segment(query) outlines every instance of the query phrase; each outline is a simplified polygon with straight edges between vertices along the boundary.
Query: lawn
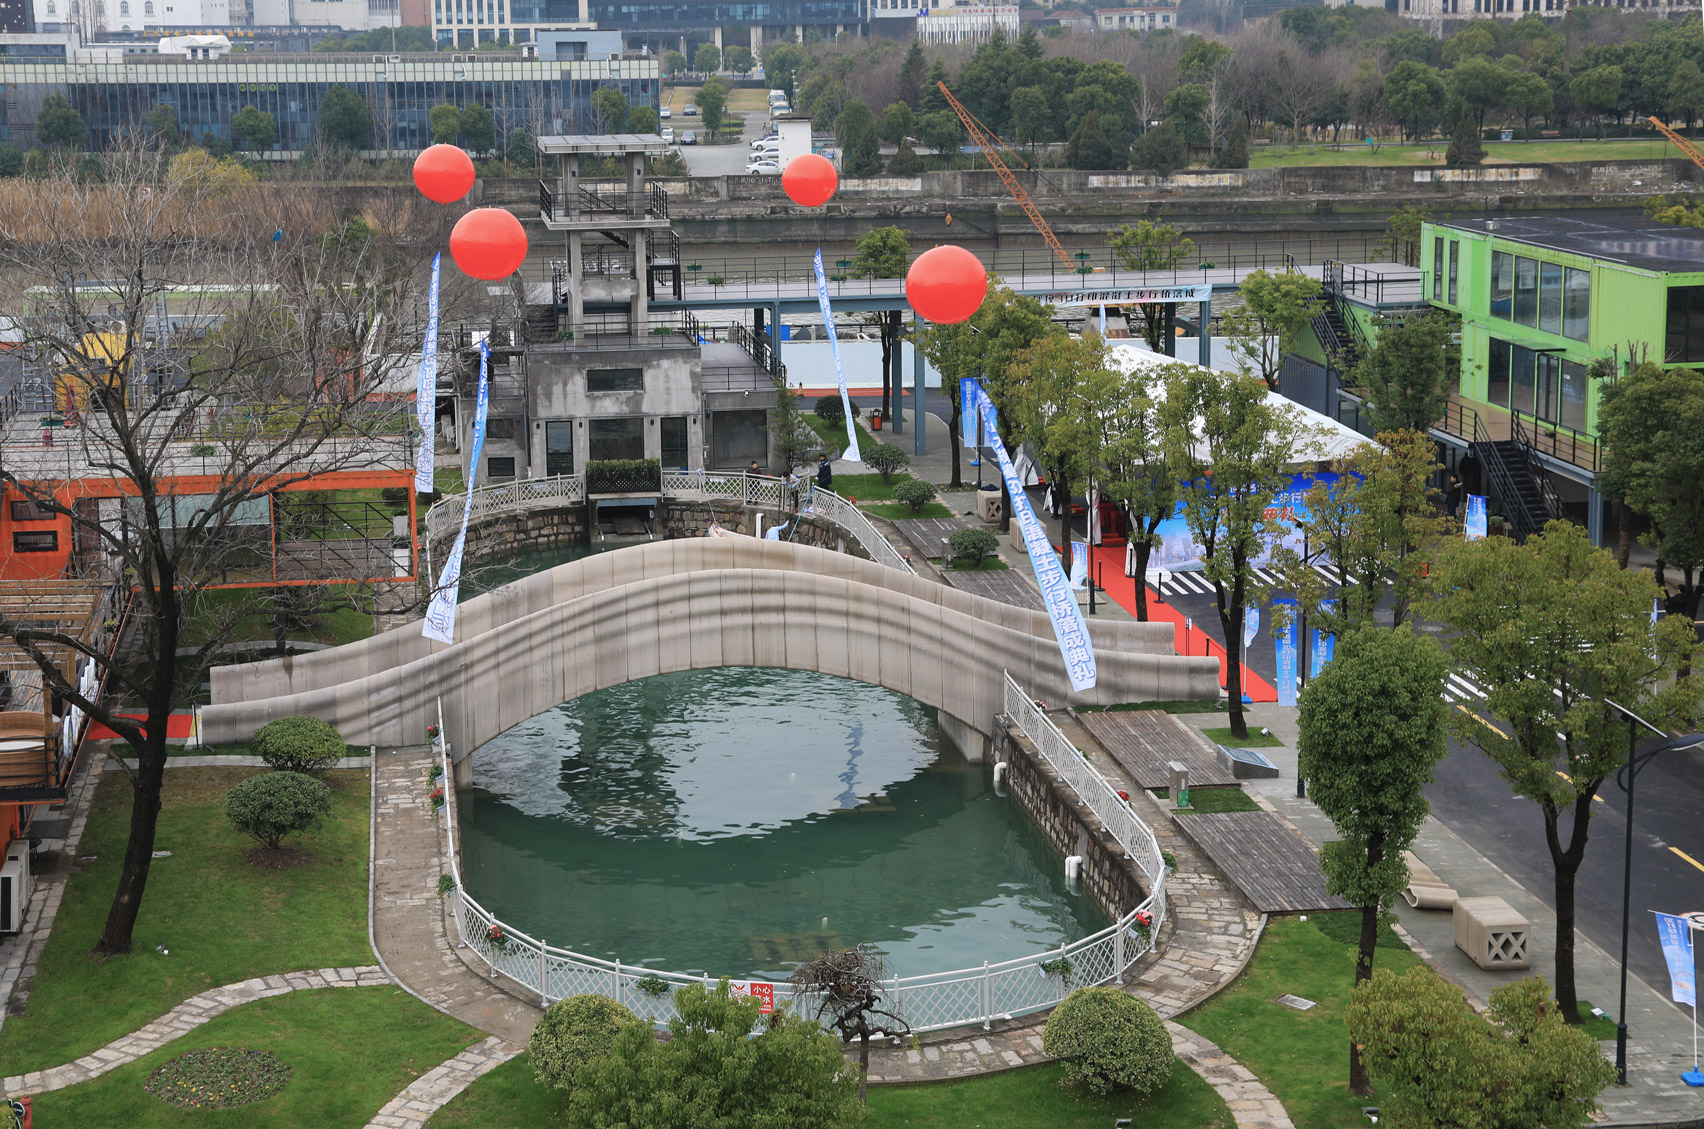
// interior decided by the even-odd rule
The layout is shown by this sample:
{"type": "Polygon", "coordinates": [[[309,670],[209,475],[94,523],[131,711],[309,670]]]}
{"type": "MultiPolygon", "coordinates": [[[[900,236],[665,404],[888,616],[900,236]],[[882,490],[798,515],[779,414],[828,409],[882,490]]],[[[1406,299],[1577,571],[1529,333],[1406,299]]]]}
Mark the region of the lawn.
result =
{"type": "MultiPolygon", "coordinates": [[[[1190,809],[1172,809],[1175,814],[1240,812],[1260,810],[1259,805],[1240,787],[1224,786],[1198,787],[1189,788],[1190,809]]],[[[1170,799],[1170,789],[1153,789],[1153,795],[1162,800],[1170,799]]]]}
{"type": "Polygon", "coordinates": [[[894,488],[912,476],[902,471],[893,475],[891,482],[883,483],[879,474],[836,474],[832,488],[835,493],[861,503],[874,502],[892,502],[894,488]]]}
{"type": "Polygon", "coordinates": [[[1203,728],[1202,733],[1210,740],[1221,745],[1242,748],[1282,747],[1282,742],[1275,737],[1263,733],[1257,729],[1251,730],[1246,738],[1235,738],[1230,727],[1203,728]]]}
{"type": "Polygon", "coordinates": [[[433,481],[435,492],[441,495],[449,495],[462,493],[464,488],[464,479],[462,470],[459,466],[434,470],[433,481]]]}
{"type": "MultiPolygon", "coordinates": [[[[1059,1083],[1065,1068],[1060,1064],[1049,1064],[960,1081],[909,1086],[872,1086],[869,1091],[867,1129],[900,1129],[908,1126],[957,1127],[989,1129],[1108,1129],[1118,1117],[1129,1117],[1146,1126],[1182,1129],[1230,1129],[1233,1119],[1223,1100],[1189,1068],[1179,1063],[1166,1087],[1145,1101],[1116,1096],[1105,1098],[1064,1090],[1059,1083]]],[[[536,1084],[530,1066],[524,1056],[495,1069],[433,1116],[427,1129],[529,1129],[558,1122],[567,1096],[536,1084]]]]}
{"type": "MultiPolygon", "coordinates": [[[[1375,153],[1364,144],[1358,146],[1346,144],[1340,149],[1319,146],[1259,148],[1252,153],[1251,167],[1380,166],[1441,166],[1449,139],[1440,138],[1417,144],[1381,144],[1375,153]]],[[[1585,161],[1657,159],[1681,155],[1665,138],[1646,138],[1573,141],[1556,140],[1529,142],[1486,142],[1487,165],[1525,164],[1585,161]]]]}
{"type": "Polygon", "coordinates": [[[977,564],[973,564],[961,559],[955,559],[949,564],[950,571],[993,571],[1010,569],[1010,564],[997,557],[987,557],[977,564]]]}
{"type": "Polygon", "coordinates": [[[906,503],[886,503],[864,504],[859,507],[868,513],[891,520],[921,518],[950,518],[954,513],[945,505],[938,502],[930,502],[915,510],[906,503]]]}
{"type": "MultiPolygon", "coordinates": [[[[839,459],[848,447],[844,419],[839,417],[831,422],[823,419],[812,410],[806,409],[801,416],[823,442],[824,446],[834,459],[839,459]]],[[[861,452],[877,443],[859,420],[853,420],[861,452]]],[[[837,482],[835,492],[846,495],[837,482]]],[[[879,476],[871,476],[879,481],[879,476]]]]}
{"type": "Polygon", "coordinates": [[[188,1125],[250,1129],[294,1129],[305,1126],[358,1129],[413,1080],[479,1039],[479,1033],[391,986],[309,990],[253,1002],[229,1011],[143,1058],[92,1081],[34,1098],[35,1123],[46,1126],[123,1126],[127,1129],[163,1129],[188,1125]],[[221,1110],[187,1110],[168,1105],[144,1090],[149,1075],[161,1065],[189,1051],[223,1046],[272,1051],[290,1068],[290,1079],[280,1092],[258,1103],[221,1110]]]}
{"type": "Polygon", "coordinates": [[[1202,700],[1178,700],[1120,703],[1108,706],[1075,706],[1076,712],[1121,712],[1154,710],[1170,713],[1217,713],[1223,711],[1225,707],[1222,701],[1214,699],[1202,700]]]}
{"type": "MultiPolygon", "coordinates": [[[[306,853],[305,865],[282,870],[256,868],[244,856],[252,842],[229,826],[223,815],[224,794],[254,768],[168,768],[155,848],[173,853],[154,862],[134,935],[133,954],[99,961],[89,953],[105,921],[128,834],[131,789],[126,774],[110,773],[101,780],[79,850],[81,871],[70,879],[24,1013],[12,1016],[0,1032],[0,1060],[9,1074],[60,1065],[133,1031],[199,991],[255,976],[318,967],[375,963],[365,932],[369,794],[365,771],[332,772],[334,813],[316,829],[285,841],[306,853]]],[[[64,1121],[58,1124],[116,1124],[122,1122],[64,1121]]]]}
{"type": "MultiPolygon", "coordinates": [[[[1270,922],[1251,962],[1232,986],[1180,1019],[1182,1024],[1216,1042],[1225,1052],[1253,1071],[1282,1101],[1298,1129],[1366,1129],[1361,1106],[1379,1104],[1376,1095],[1362,1099],[1348,1094],[1348,1031],[1344,1021],[1345,1005],[1353,983],[1356,946],[1323,933],[1312,921],[1278,917],[1270,922]],[[1316,1007],[1300,1012],[1274,1001],[1286,992],[1316,1002],[1316,1007]]],[[[1401,944],[1379,945],[1374,965],[1400,974],[1422,963],[1401,944]]]]}
{"type": "MultiPolygon", "coordinates": [[[[223,632],[225,642],[271,641],[275,638],[272,591],[265,589],[225,589],[199,592],[185,631],[185,645],[203,642],[212,632],[223,632]]],[[[286,630],[286,639],[336,645],[368,638],[373,634],[373,616],[364,597],[328,595],[325,599],[326,610],[312,612],[304,617],[305,627],[286,630]]],[[[242,653],[234,661],[245,661],[272,656],[251,651],[242,653]]]]}

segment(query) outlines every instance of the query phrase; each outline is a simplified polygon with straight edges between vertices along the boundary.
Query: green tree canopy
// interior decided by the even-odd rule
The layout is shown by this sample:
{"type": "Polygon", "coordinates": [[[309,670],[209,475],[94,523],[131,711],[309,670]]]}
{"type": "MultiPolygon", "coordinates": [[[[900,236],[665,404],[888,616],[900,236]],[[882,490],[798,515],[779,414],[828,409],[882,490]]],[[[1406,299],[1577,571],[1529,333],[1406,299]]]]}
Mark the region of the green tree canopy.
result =
{"type": "Polygon", "coordinates": [[[455,105],[446,103],[435,106],[429,111],[428,120],[429,129],[433,143],[452,145],[457,143],[460,127],[460,112],[455,105]]]}
{"type": "Polygon", "coordinates": [[[1477,130],[1483,128],[1485,115],[1488,109],[1503,104],[1510,73],[1503,67],[1485,57],[1475,56],[1462,60],[1453,67],[1449,75],[1449,92],[1477,130]]]}
{"type": "Polygon", "coordinates": [[[638,105],[631,108],[627,113],[626,132],[638,134],[654,134],[658,132],[660,123],[657,111],[647,105],[638,105]]]}
{"type": "Polygon", "coordinates": [[[1170,121],[1164,121],[1157,127],[1149,130],[1138,139],[1131,151],[1130,162],[1132,167],[1153,172],[1157,175],[1168,175],[1186,167],[1188,163],[1187,142],[1170,121]]]}
{"type": "Polygon", "coordinates": [[[1615,65],[1599,65],[1576,75],[1569,84],[1569,90],[1578,109],[1583,113],[1597,118],[1599,138],[1603,137],[1603,118],[1618,112],[1625,76],[1623,69],[1615,65]]]}
{"type": "Polygon", "coordinates": [[[728,89],[720,80],[712,79],[704,84],[696,96],[696,101],[704,127],[711,137],[715,136],[723,126],[728,89]]]}
{"type": "Polygon", "coordinates": [[[1067,168],[1083,170],[1105,170],[1119,167],[1122,163],[1117,160],[1101,124],[1099,111],[1090,111],[1068,140],[1063,159],[1067,168]]]}
{"type": "Polygon", "coordinates": [[[1285,358],[1294,351],[1302,333],[1308,327],[1324,290],[1318,280],[1296,271],[1285,270],[1275,273],[1257,269],[1244,278],[1240,291],[1242,305],[1224,317],[1225,332],[1232,340],[1230,350],[1247,371],[1261,378],[1268,388],[1276,390],[1285,358]]]}
{"type": "Polygon", "coordinates": [[[693,69],[699,72],[708,73],[718,70],[721,65],[722,51],[712,42],[706,42],[699,45],[696,49],[693,56],[693,69]]]}
{"type": "Polygon", "coordinates": [[[612,86],[601,86],[593,92],[590,102],[591,110],[598,132],[611,134],[624,132],[630,105],[621,90],[612,86]]]}
{"type": "MultiPolygon", "coordinates": [[[[1170,271],[1186,264],[1194,256],[1196,245],[1176,226],[1144,219],[1133,226],[1125,223],[1111,238],[1110,247],[1125,269],[1132,271],[1170,271]]],[[[1143,303],[1136,306],[1147,345],[1155,352],[1162,352],[1166,312],[1176,304],[1143,303]]]]}
{"type": "Polygon", "coordinates": [[[55,92],[45,97],[36,118],[35,131],[37,139],[51,146],[82,145],[87,135],[87,127],[83,118],[64,95],[55,92]]]}
{"type": "Polygon", "coordinates": [[[230,127],[233,140],[244,150],[253,152],[269,149],[276,143],[278,134],[276,121],[274,116],[251,105],[242,108],[233,116],[230,127]]]}
{"type": "Polygon", "coordinates": [[[662,70],[666,76],[677,76],[685,72],[687,65],[686,57],[679,50],[669,49],[662,54],[662,70]]]}
{"type": "Polygon", "coordinates": [[[765,72],[773,88],[792,93],[796,74],[804,59],[803,49],[794,43],[776,43],[765,46],[762,60],[765,72]]]}
{"type": "MultiPolygon", "coordinates": [[[[1094,442],[1101,457],[1100,490],[1123,510],[1136,559],[1134,576],[1145,577],[1160,523],[1176,513],[1177,482],[1165,452],[1164,422],[1158,406],[1169,381],[1188,375],[1193,369],[1185,363],[1167,365],[1135,365],[1120,376],[1120,386],[1107,409],[1089,422],[1099,430],[1094,442]]],[[[1135,585],[1138,621],[1148,620],[1146,585],[1139,580],[1135,585]]]]}
{"type": "Polygon", "coordinates": [[[471,102],[460,110],[458,117],[460,137],[463,145],[471,154],[485,154],[496,146],[495,124],[491,111],[481,102],[471,102]]]}
{"type": "Polygon", "coordinates": [[[1478,129],[1471,114],[1463,112],[1456,122],[1445,157],[1445,163],[1453,167],[1470,167],[1479,165],[1485,158],[1485,152],[1478,129]]]}
{"type": "Polygon", "coordinates": [[[535,164],[538,156],[538,152],[535,139],[531,131],[524,127],[516,126],[508,131],[504,145],[504,158],[512,164],[521,165],[535,164]]]}
{"type": "Polygon", "coordinates": [[[870,278],[901,278],[906,274],[910,259],[910,244],[903,230],[894,225],[870,229],[859,238],[849,272],[853,277],[870,278]]]}
{"type": "Polygon", "coordinates": [[[181,139],[181,132],[175,111],[169,106],[161,104],[155,106],[143,116],[143,125],[148,137],[168,147],[175,146],[181,139]]]}
{"type": "Polygon", "coordinates": [[[1436,127],[1441,117],[1446,98],[1446,87],[1442,76],[1435,68],[1420,62],[1406,60],[1396,64],[1384,81],[1384,102],[1403,125],[1406,135],[1416,140],[1436,127]]]}
{"type": "Polygon", "coordinates": [[[1209,126],[1208,117],[1212,95],[1207,86],[1197,83],[1180,85],[1166,94],[1163,103],[1163,116],[1189,145],[1206,145],[1209,139],[1209,126]]]}
{"type": "Polygon", "coordinates": [[[1011,105],[1016,141],[1033,149],[1037,143],[1053,140],[1054,135],[1053,125],[1054,117],[1053,107],[1045,90],[1039,86],[1025,86],[1014,91],[1011,98],[1011,105]]]}
{"type": "Polygon", "coordinates": [[[878,175],[881,171],[880,144],[877,122],[869,106],[861,100],[850,101],[834,121],[835,135],[842,148],[842,166],[848,176],[861,177],[878,175]]]}
{"type": "Polygon", "coordinates": [[[878,124],[878,132],[882,141],[897,146],[912,134],[915,124],[914,115],[910,106],[901,101],[896,101],[888,106],[883,112],[878,124]]]}
{"type": "Polygon", "coordinates": [[[323,144],[334,150],[356,150],[367,147],[372,133],[372,118],[367,104],[361,96],[347,87],[335,83],[328,90],[320,104],[318,118],[318,133],[323,144]]]}
{"type": "Polygon", "coordinates": [[[737,45],[725,47],[723,54],[724,63],[727,69],[742,75],[746,74],[752,70],[755,64],[755,58],[748,47],[737,45]]]}
{"type": "Polygon", "coordinates": [[[938,156],[937,168],[944,168],[949,160],[956,157],[963,135],[962,122],[950,108],[922,113],[917,120],[921,141],[927,147],[934,150],[938,156]]]}
{"type": "Polygon", "coordinates": [[[1372,404],[1374,425],[1379,432],[1406,429],[1424,431],[1442,419],[1452,388],[1446,355],[1451,338],[1458,328],[1459,320],[1444,311],[1432,311],[1422,315],[1382,321],[1373,347],[1357,364],[1354,376],[1366,391],[1372,404]]]}
{"type": "MultiPolygon", "coordinates": [[[[1325,844],[1321,859],[1329,892],[1360,907],[1362,918],[1354,981],[1359,984],[1371,978],[1381,911],[1385,913],[1410,878],[1401,853],[1409,848],[1430,809],[1423,792],[1447,750],[1443,686],[1447,665],[1438,641],[1407,628],[1391,631],[1370,624],[1340,638],[1334,658],[1303,691],[1299,700],[1298,775],[1307,781],[1310,797],[1334,825],[1340,838],[1325,844]]],[[[1367,1074],[1361,1056],[1350,1041],[1350,1093],[1369,1093],[1367,1074]]]]}

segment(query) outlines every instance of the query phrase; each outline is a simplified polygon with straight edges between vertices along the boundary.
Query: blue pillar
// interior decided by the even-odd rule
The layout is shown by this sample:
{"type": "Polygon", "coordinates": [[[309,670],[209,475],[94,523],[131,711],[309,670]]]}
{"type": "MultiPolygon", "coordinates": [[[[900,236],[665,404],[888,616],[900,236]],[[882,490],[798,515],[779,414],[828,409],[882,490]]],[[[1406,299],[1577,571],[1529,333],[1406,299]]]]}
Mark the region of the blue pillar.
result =
{"type": "Polygon", "coordinates": [[[1198,345],[1198,364],[1202,367],[1211,368],[1211,330],[1210,326],[1211,308],[1211,299],[1200,303],[1198,317],[1200,329],[1200,337],[1198,345]]]}
{"type": "Polygon", "coordinates": [[[1589,489],[1587,513],[1587,524],[1589,540],[1592,545],[1601,548],[1603,544],[1603,496],[1594,483],[1589,489]]]}
{"type": "MultiPolygon", "coordinates": [[[[913,387],[915,419],[914,424],[914,454],[921,456],[926,453],[926,393],[924,363],[924,357],[914,336],[913,345],[913,387]]],[[[920,329],[920,320],[915,326],[920,329]]]]}

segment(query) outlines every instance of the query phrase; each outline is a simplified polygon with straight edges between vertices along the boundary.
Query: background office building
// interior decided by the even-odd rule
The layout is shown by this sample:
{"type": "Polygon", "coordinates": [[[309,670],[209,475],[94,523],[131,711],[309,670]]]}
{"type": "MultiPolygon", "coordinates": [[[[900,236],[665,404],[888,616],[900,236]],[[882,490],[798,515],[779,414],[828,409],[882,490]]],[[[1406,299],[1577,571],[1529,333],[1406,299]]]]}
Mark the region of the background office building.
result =
{"type": "Polygon", "coordinates": [[[34,143],[34,124],[42,102],[52,93],[65,94],[89,125],[91,146],[99,149],[135,127],[156,104],[172,108],[185,135],[198,138],[209,132],[228,139],[230,118],[250,104],[275,117],[280,135],[273,155],[291,157],[315,144],[318,108],[332,86],[345,86],[365,99],[373,120],[372,152],[409,155],[430,144],[429,111],[438,104],[486,104],[495,118],[499,146],[510,128],[525,128],[535,136],[589,130],[591,97],[599,87],[614,86],[634,105],[659,105],[659,64],[655,56],[557,61],[494,53],[373,55],[239,53],[209,60],[78,48],[73,37],[14,37],[0,57],[0,140],[26,146],[34,143]]]}
{"type": "Polygon", "coordinates": [[[544,30],[582,28],[620,29],[626,48],[659,54],[668,49],[685,50],[700,42],[714,42],[718,46],[748,46],[761,58],[762,43],[787,36],[802,39],[812,27],[827,36],[858,29],[868,17],[865,0],[432,0],[434,33],[441,43],[463,46],[502,41],[521,43],[536,41],[544,30]]]}

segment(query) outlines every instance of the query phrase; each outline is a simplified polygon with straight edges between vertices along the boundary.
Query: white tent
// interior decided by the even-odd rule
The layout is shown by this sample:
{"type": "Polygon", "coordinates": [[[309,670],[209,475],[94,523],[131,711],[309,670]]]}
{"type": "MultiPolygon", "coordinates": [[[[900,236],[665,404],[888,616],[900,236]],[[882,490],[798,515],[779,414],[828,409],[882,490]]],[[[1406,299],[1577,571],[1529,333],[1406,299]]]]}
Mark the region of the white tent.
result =
{"type": "MultiPolygon", "coordinates": [[[[1268,390],[1266,394],[1269,406],[1295,422],[1299,434],[1294,461],[1298,464],[1333,460],[1349,456],[1358,447],[1371,444],[1372,440],[1340,422],[1288,399],[1276,392],[1268,390]]],[[[1204,368],[1190,362],[1167,357],[1126,342],[1110,341],[1108,345],[1108,363],[1116,372],[1134,372],[1138,367],[1152,368],[1170,365],[1181,365],[1194,371],[1209,371],[1229,381],[1239,374],[1204,368]]]]}

